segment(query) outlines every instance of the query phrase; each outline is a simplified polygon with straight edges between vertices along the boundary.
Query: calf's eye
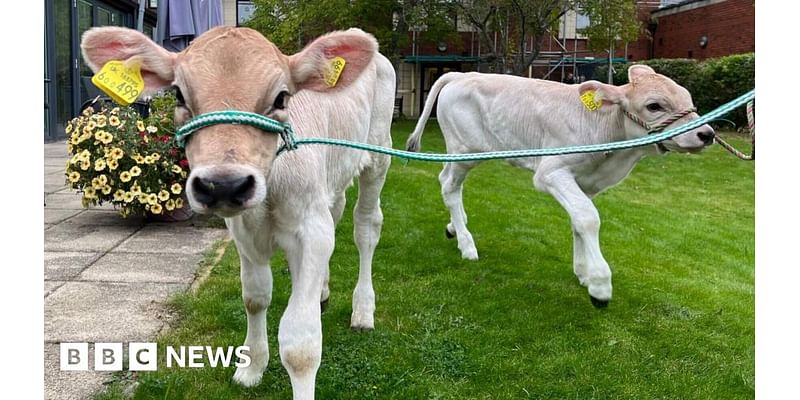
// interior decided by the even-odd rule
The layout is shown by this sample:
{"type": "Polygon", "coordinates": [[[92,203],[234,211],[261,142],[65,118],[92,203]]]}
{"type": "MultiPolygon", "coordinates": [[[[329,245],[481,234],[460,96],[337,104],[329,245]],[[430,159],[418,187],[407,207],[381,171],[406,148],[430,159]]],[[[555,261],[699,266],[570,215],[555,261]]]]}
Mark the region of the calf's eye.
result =
{"type": "Polygon", "coordinates": [[[663,111],[664,109],[660,104],[656,103],[649,103],[651,104],[647,104],[646,107],[649,111],[654,112],[663,111]]]}
{"type": "Polygon", "coordinates": [[[276,109],[285,109],[286,105],[286,101],[288,100],[289,94],[287,91],[281,91],[276,98],[273,104],[273,108],[276,109]]]}

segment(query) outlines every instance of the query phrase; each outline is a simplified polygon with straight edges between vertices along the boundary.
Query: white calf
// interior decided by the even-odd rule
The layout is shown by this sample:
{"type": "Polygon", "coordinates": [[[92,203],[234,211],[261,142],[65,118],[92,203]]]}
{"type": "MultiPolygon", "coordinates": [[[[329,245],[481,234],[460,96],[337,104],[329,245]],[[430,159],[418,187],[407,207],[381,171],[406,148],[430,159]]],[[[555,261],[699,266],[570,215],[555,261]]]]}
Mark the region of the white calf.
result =
{"type": "MultiPolygon", "coordinates": [[[[408,139],[407,148],[413,152],[419,149],[422,132],[438,95],[437,117],[445,139],[448,153],[484,152],[498,150],[544,148],[612,142],[644,136],[648,132],[635,118],[652,125],[694,108],[689,92],[668,78],[643,65],[634,65],[629,70],[630,84],[618,87],[590,81],[575,85],[503,75],[472,73],[447,73],[434,83],[414,132],[408,139]],[[589,106],[582,104],[581,95],[586,95],[589,106]]],[[[658,154],[670,150],[696,152],[713,142],[714,132],[707,124],[696,129],[656,145],[606,153],[597,153],[508,160],[511,164],[534,171],[533,183],[537,189],[551,194],[564,208],[571,218],[574,242],[573,260],[574,272],[582,285],[587,286],[593,304],[599,307],[606,306],[612,295],[611,271],[600,250],[599,241],[600,217],[590,198],[619,182],[627,176],[639,159],[648,154],[658,154]]],[[[478,256],[472,236],[466,227],[467,219],[462,200],[463,183],[467,174],[478,162],[447,163],[439,176],[443,198],[451,217],[446,231],[449,236],[456,235],[463,258],[476,260],[478,256]]],[[[674,123],[675,127],[699,116],[692,112],[674,123]]]]}
{"type": "MultiPolygon", "coordinates": [[[[278,136],[246,125],[214,125],[198,131],[189,136],[186,151],[192,171],[186,184],[190,205],[198,212],[222,215],[240,253],[242,292],[248,323],[244,345],[250,347],[251,365],[237,369],[233,380],[248,387],[258,384],[268,363],[266,319],[272,291],[271,258],[277,246],[285,249],[293,288],[277,334],[281,359],[290,376],[295,399],[312,399],[322,351],[321,303],[328,299],[328,262],[334,248],[334,231],[345,206],[344,192],[357,176],[359,180],[359,197],[354,210],[355,240],[360,253],[360,271],[353,297],[352,328],[373,329],[375,298],[371,277],[372,256],[380,236],[382,221],[379,198],[390,161],[390,157],[334,147],[308,145],[274,158],[280,143],[278,136]]],[[[243,28],[218,27],[200,36],[182,53],[169,53],[136,31],[120,28],[93,28],[84,35],[82,45],[85,58],[94,71],[113,58],[140,65],[148,92],[172,84],[178,89],[177,125],[195,115],[229,109],[258,113],[293,125],[297,137],[328,136],[391,147],[390,129],[396,76],[389,61],[378,53],[374,37],[356,29],[328,34],[315,40],[299,53],[288,57],[257,32],[243,28]],[[337,80],[332,65],[341,58],[346,62],[337,80]]]]}

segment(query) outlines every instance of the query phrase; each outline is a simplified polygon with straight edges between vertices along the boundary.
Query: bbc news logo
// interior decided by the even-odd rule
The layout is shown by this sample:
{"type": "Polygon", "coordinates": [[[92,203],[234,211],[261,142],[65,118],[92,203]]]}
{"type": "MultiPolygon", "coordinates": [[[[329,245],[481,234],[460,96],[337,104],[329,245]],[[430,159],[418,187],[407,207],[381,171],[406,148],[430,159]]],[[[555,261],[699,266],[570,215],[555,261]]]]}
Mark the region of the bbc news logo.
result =
{"type": "MultiPolygon", "coordinates": [[[[123,347],[123,343],[93,343],[93,357],[89,350],[89,343],[60,343],[60,370],[65,371],[89,371],[89,360],[93,359],[93,369],[97,371],[120,371],[124,369],[123,362],[127,359],[127,369],[131,371],[155,371],[158,367],[158,348],[156,343],[134,342],[128,344],[127,357],[123,347]]],[[[247,367],[251,363],[248,346],[229,347],[195,346],[165,346],[165,364],[167,368],[180,368],[229,367],[233,364],[237,367],[247,367]]]]}

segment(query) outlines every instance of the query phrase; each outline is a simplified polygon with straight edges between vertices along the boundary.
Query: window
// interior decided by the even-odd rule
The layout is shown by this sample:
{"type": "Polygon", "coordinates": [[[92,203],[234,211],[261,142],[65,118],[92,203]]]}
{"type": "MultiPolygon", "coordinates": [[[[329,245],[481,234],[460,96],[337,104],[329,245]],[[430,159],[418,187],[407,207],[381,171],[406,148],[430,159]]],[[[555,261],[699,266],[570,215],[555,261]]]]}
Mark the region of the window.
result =
{"type": "Polygon", "coordinates": [[[251,1],[237,1],[237,26],[241,26],[247,23],[253,16],[255,9],[255,4],[251,1]]]}

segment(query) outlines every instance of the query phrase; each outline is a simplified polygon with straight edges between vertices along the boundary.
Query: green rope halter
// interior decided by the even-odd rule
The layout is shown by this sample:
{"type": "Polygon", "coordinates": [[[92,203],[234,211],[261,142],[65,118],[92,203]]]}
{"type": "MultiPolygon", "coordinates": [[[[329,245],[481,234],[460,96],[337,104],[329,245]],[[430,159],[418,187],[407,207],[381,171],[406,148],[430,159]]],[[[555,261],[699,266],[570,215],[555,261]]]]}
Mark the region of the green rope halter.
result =
{"type": "Polygon", "coordinates": [[[238,124],[249,125],[271,133],[280,134],[284,144],[278,149],[278,154],[305,144],[320,144],[341,146],[394,156],[409,160],[444,162],[477,161],[496,159],[504,159],[551,156],[582,153],[605,152],[644,146],[655,144],[695,129],[728,113],[756,97],[754,89],[698,118],[678,127],[656,133],[650,128],[663,129],[694,110],[678,113],[653,127],[643,125],[651,134],[643,137],[616,142],[555,148],[500,151],[477,153],[453,154],[419,153],[383,147],[370,144],[323,137],[295,139],[291,126],[287,123],[283,123],[258,114],[240,111],[218,111],[199,115],[178,129],[175,138],[177,144],[182,147],[185,145],[186,137],[197,130],[214,124],[238,124]]]}

